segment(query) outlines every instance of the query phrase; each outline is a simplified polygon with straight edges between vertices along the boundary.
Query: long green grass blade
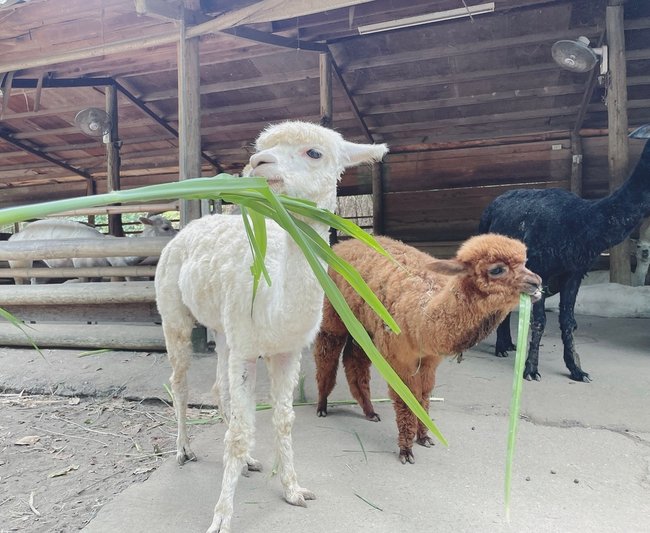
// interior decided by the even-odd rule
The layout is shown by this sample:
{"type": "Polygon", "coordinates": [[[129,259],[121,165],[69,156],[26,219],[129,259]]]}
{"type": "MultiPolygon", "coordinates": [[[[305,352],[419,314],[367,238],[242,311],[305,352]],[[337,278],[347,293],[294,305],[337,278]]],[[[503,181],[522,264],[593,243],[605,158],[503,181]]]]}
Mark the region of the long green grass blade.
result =
{"type": "Polygon", "coordinates": [[[260,279],[263,274],[268,285],[271,286],[271,280],[265,265],[265,261],[267,243],[266,228],[266,220],[264,216],[255,211],[249,211],[245,206],[241,205],[241,214],[249,243],[253,260],[253,264],[250,267],[253,278],[253,285],[251,307],[251,314],[260,279]]]}
{"type": "Polygon", "coordinates": [[[528,335],[530,324],[531,308],[532,306],[530,296],[522,293],[520,299],[516,356],[514,368],[513,385],[513,390],[511,400],[507,449],[505,483],[505,502],[506,520],[509,521],[510,517],[510,503],[512,470],[514,459],[515,444],[520,408],[520,403],[523,379],[523,373],[528,347],[528,335]]]}
{"type": "Polygon", "coordinates": [[[299,220],[296,220],[297,225],[311,240],[314,247],[314,251],[348,282],[382,319],[391,329],[396,334],[400,334],[400,329],[398,325],[375,294],[368,286],[356,269],[333,252],[330,246],[307,224],[299,220]]]}
{"type": "Polygon", "coordinates": [[[65,211],[107,205],[114,203],[145,202],[180,198],[191,199],[205,198],[210,199],[219,199],[224,194],[230,193],[243,194],[250,192],[268,189],[268,183],[263,178],[233,178],[225,173],[209,178],[195,178],[172,183],[160,184],[120,191],[116,191],[99,195],[74,198],[23,206],[0,209],[0,224],[7,224],[41,217],[65,211]]]}

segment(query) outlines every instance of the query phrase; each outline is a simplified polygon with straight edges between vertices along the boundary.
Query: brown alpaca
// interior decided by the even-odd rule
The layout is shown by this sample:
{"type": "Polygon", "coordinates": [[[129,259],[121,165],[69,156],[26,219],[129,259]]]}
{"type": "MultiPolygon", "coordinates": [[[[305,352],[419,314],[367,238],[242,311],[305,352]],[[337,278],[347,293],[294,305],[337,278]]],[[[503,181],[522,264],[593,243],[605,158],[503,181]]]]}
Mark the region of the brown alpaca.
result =
{"type": "MultiPolygon", "coordinates": [[[[446,260],[436,259],[404,243],[381,236],[378,240],[397,262],[386,258],[356,240],[345,241],[335,246],[333,251],[357,269],[394,318],[401,329],[401,335],[394,334],[339,274],[330,273],[354,313],[369,333],[376,346],[427,411],[431,392],[434,386],[436,369],[444,357],[458,354],[470,348],[486,337],[518,303],[520,292],[530,294],[535,301],[541,297],[541,278],[526,268],[526,246],[519,241],[493,233],[472,237],[462,245],[454,259],[446,260]]],[[[317,410],[318,416],[327,416],[327,399],[335,384],[339,357],[343,351],[343,363],[350,390],[369,420],[379,421],[370,401],[370,361],[359,347],[353,342],[340,318],[329,302],[325,298],[323,320],[314,347],[319,398],[317,410]]],[[[401,463],[414,463],[412,449],[413,441],[428,448],[433,443],[425,427],[391,389],[399,435],[398,441],[401,463]]]]}

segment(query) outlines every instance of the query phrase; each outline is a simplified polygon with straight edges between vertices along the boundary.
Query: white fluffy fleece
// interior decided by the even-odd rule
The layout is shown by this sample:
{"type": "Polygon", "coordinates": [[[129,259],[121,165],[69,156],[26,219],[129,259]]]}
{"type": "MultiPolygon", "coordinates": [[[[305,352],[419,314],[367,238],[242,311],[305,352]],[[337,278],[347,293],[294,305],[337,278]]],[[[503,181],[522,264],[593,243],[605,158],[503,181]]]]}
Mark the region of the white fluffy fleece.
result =
{"type": "MultiPolygon", "coordinates": [[[[228,422],[225,444],[222,489],[208,533],[230,531],[236,485],[243,466],[258,470],[261,465],[250,456],[254,438],[254,395],[256,360],[263,355],[269,371],[280,477],[287,502],[298,506],[315,497],[310,491],[299,486],[293,464],[291,429],[294,416],[292,404],[293,392],[298,379],[301,350],[315,338],[322,316],[323,291],[297,245],[275,222],[267,221],[268,248],[265,262],[272,282],[270,287],[261,280],[254,304],[251,310],[253,280],[250,270],[252,258],[241,216],[213,215],[190,222],[163,251],[156,272],[156,294],[172,369],[171,381],[178,424],[177,457],[179,464],[196,457],[190,448],[186,428],[187,381],[186,376],[191,354],[190,336],[195,320],[216,332],[219,363],[217,377],[221,409],[228,422]]],[[[256,152],[250,159],[251,175],[266,178],[274,191],[314,201],[321,207],[333,210],[336,200],[336,183],[346,167],[380,160],[388,150],[385,145],[356,144],[346,141],[337,132],[307,122],[286,122],[266,128],[256,140],[256,152]]],[[[310,223],[321,236],[326,237],[328,229],[325,225],[310,223]]]]}

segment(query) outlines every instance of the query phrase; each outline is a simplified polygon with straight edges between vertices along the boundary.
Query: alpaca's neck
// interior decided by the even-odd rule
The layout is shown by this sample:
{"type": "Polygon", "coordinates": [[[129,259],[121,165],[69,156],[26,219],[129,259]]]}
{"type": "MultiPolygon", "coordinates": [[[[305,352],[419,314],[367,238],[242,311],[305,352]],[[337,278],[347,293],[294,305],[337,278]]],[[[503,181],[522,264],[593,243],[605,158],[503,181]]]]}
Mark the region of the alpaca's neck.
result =
{"type": "MultiPolygon", "coordinates": [[[[322,298],[323,290],[304,255],[300,247],[286,231],[281,230],[281,255],[274,271],[270,271],[271,283],[269,289],[273,304],[270,308],[281,315],[286,313],[287,309],[299,309],[304,308],[306,313],[322,308],[322,298]]],[[[309,225],[325,239],[328,231],[327,225],[310,222],[309,225]]]]}
{"type": "MultiPolygon", "coordinates": [[[[629,235],[642,219],[650,214],[650,192],[637,180],[628,179],[621,187],[608,196],[593,203],[589,219],[593,229],[601,238],[604,246],[608,247],[617,244],[629,235]]],[[[647,179],[650,183],[650,175],[647,179]]]]}
{"type": "Polygon", "coordinates": [[[629,177],[622,186],[606,197],[592,204],[590,219],[606,245],[611,246],[619,243],[634,229],[641,219],[650,214],[650,143],[646,143],[638,163],[629,177]]]}
{"type": "Polygon", "coordinates": [[[416,314],[418,318],[418,341],[423,352],[445,355],[457,354],[470,348],[483,339],[496,327],[513,307],[503,300],[503,296],[480,294],[466,278],[457,278],[452,281],[441,291],[429,299],[423,307],[424,312],[416,314]]]}

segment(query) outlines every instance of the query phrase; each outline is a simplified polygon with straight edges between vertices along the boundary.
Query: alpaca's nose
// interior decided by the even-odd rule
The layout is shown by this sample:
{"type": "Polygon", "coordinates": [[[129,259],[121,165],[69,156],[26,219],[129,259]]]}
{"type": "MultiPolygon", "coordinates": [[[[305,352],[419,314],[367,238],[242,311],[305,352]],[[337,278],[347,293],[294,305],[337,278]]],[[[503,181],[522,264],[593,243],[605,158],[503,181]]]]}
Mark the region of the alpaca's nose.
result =
{"type": "Polygon", "coordinates": [[[249,162],[252,168],[255,169],[260,166],[264,164],[273,164],[278,162],[278,161],[275,155],[268,151],[263,151],[252,155],[249,162]]]}

